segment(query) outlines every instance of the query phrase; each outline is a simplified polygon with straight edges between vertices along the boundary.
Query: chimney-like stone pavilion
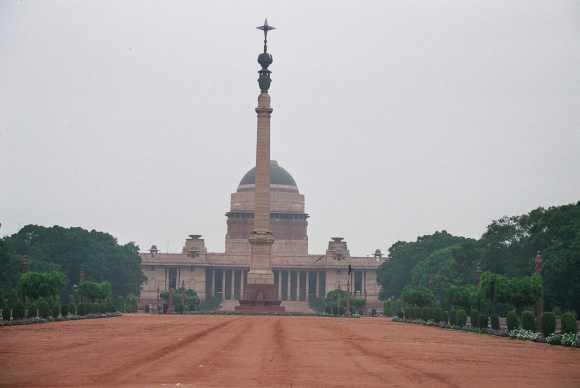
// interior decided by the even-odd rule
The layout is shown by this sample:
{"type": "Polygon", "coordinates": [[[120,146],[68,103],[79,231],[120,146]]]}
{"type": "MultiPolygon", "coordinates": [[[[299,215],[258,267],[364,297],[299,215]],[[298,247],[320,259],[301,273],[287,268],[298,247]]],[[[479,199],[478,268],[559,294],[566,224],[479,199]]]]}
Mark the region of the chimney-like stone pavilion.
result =
{"type": "Polygon", "coordinates": [[[258,105],[256,109],[257,117],[256,175],[255,180],[255,210],[254,227],[249,237],[250,249],[250,266],[247,278],[247,287],[238,307],[238,311],[264,312],[285,311],[277,295],[272,268],[272,248],[274,240],[271,228],[270,183],[270,122],[272,110],[268,93],[271,82],[269,67],[274,59],[267,50],[267,32],[274,29],[265,19],[264,25],[256,28],[264,31],[264,50],[258,57],[258,62],[261,67],[258,80],[260,91],[258,98],[258,105]]]}

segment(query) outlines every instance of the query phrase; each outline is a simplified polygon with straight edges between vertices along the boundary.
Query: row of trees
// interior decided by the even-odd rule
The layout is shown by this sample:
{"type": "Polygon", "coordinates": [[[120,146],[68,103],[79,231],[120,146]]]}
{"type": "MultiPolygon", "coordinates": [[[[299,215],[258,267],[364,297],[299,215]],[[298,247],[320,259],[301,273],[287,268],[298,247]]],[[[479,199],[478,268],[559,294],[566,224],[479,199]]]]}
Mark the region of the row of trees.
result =
{"type": "Polygon", "coordinates": [[[406,306],[428,307],[437,305],[444,309],[462,309],[466,311],[476,310],[491,314],[498,313],[502,315],[513,308],[520,313],[525,308],[534,305],[541,296],[543,287],[542,278],[536,274],[526,277],[510,278],[485,271],[481,276],[480,286],[468,285],[452,285],[443,291],[443,298],[439,299],[431,288],[408,286],[404,288],[400,298],[406,306]]]}
{"type": "Polygon", "coordinates": [[[0,309],[4,320],[41,317],[42,318],[65,316],[72,314],[85,315],[91,313],[100,313],[118,311],[136,311],[137,306],[136,299],[119,297],[114,300],[112,295],[110,283],[106,282],[99,283],[90,281],[82,281],[70,297],[69,303],[61,303],[60,295],[65,284],[65,275],[60,272],[53,271],[49,272],[29,272],[21,274],[17,289],[6,289],[0,290],[0,309]]]}
{"type": "Polygon", "coordinates": [[[115,298],[122,300],[131,300],[132,295],[139,295],[141,285],[145,279],[141,269],[141,260],[138,254],[138,247],[132,243],[119,245],[116,239],[109,234],[95,231],[89,231],[81,228],[45,227],[34,225],[27,225],[11,236],[0,239],[0,293],[20,295],[24,298],[56,298],[63,303],[69,303],[73,295],[78,294],[88,303],[115,298]],[[25,255],[27,268],[29,272],[20,277],[25,255]],[[81,273],[91,281],[81,281],[81,273]]]}
{"type": "Polygon", "coordinates": [[[578,203],[545,209],[539,208],[520,216],[504,217],[492,222],[479,240],[452,235],[444,231],[420,237],[414,242],[397,242],[389,248],[389,261],[380,266],[378,273],[382,299],[400,298],[405,289],[429,289],[437,303],[452,305],[478,305],[484,296],[494,308],[505,310],[515,308],[520,310],[531,303],[543,289],[546,309],[574,310],[580,315],[580,201],[578,203]],[[540,249],[543,257],[542,279],[530,276],[534,273],[533,259],[540,249]],[[481,283],[485,296],[480,295],[475,286],[481,270],[481,283]]]}

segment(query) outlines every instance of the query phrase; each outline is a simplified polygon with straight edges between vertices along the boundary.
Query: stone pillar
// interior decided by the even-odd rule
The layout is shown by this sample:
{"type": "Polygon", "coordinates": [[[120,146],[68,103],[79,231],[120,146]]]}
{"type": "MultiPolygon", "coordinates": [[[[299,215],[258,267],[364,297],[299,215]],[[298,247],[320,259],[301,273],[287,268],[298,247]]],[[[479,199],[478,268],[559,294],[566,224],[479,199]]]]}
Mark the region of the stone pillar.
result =
{"type": "Polygon", "coordinates": [[[271,261],[271,253],[274,240],[270,228],[270,118],[273,110],[270,106],[270,97],[268,93],[263,91],[258,98],[258,106],[256,109],[258,119],[257,132],[256,165],[255,202],[255,206],[254,229],[249,238],[251,250],[250,270],[248,274],[248,285],[274,285],[271,261]]]}
{"type": "Polygon", "coordinates": [[[278,275],[278,299],[282,299],[282,275],[283,271],[281,270],[279,270],[278,275]]]}
{"type": "Polygon", "coordinates": [[[225,295],[225,290],[226,270],[224,269],[221,270],[222,274],[222,300],[225,300],[226,294],[225,295]]]}
{"type": "Polygon", "coordinates": [[[262,312],[285,311],[276,295],[272,267],[272,247],[274,240],[271,230],[270,219],[271,215],[270,196],[270,122],[272,110],[268,91],[271,83],[269,66],[273,60],[271,55],[267,51],[267,32],[275,28],[268,25],[266,20],[264,25],[258,28],[264,31],[264,51],[258,57],[258,62],[261,66],[258,80],[260,91],[258,98],[258,105],[255,110],[257,114],[256,170],[255,192],[254,228],[249,237],[250,249],[250,268],[247,278],[247,285],[244,296],[236,310],[262,312]]]}
{"type": "Polygon", "coordinates": [[[305,288],[305,301],[309,301],[309,281],[310,271],[307,270],[306,272],[305,279],[306,283],[305,288]]]}
{"type": "Polygon", "coordinates": [[[244,296],[245,289],[244,284],[244,277],[245,269],[241,269],[240,274],[240,298],[243,298],[244,296]]]}

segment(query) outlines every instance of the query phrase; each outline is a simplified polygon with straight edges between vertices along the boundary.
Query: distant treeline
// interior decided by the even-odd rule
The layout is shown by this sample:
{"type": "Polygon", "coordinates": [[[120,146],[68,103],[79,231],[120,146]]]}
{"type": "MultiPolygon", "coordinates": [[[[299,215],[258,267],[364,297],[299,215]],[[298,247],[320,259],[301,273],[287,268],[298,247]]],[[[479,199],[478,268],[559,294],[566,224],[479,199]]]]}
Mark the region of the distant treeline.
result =
{"type": "Polygon", "coordinates": [[[64,274],[64,286],[61,292],[61,300],[66,303],[73,290],[73,285],[80,285],[80,275],[83,271],[86,280],[110,283],[113,296],[139,295],[140,287],[145,279],[141,269],[141,261],[138,253],[139,249],[133,242],[120,246],[114,237],[106,233],[86,230],[78,227],[64,228],[59,226],[47,227],[27,225],[18,232],[0,240],[0,289],[17,289],[23,262],[22,257],[26,256],[27,270],[34,272],[60,272],[64,274]]]}
{"type": "Polygon", "coordinates": [[[535,209],[524,215],[501,218],[492,222],[479,240],[452,235],[444,231],[419,237],[413,242],[398,241],[389,248],[390,260],[379,267],[378,278],[382,286],[381,299],[399,298],[406,287],[430,288],[441,303],[452,286],[472,285],[477,282],[478,272],[490,272],[512,278],[524,277],[535,273],[534,258],[539,250],[543,259],[543,268],[542,272],[545,304],[547,309],[575,310],[580,316],[580,203],[555,207],[535,209]]]}

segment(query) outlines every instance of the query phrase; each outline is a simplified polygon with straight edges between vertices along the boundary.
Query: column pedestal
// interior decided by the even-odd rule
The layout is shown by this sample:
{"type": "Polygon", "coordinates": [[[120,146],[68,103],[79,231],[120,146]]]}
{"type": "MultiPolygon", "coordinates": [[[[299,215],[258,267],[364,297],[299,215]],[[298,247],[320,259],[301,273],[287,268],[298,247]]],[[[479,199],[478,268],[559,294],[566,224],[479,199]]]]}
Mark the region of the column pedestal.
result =
{"type": "Polygon", "coordinates": [[[281,301],[277,295],[271,263],[271,248],[273,244],[273,239],[270,232],[262,233],[254,231],[249,239],[251,246],[251,267],[248,273],[247,284],[243,296],[235,310],[239,312],[254,313],[276,313],[285,312],[285,307],[281,306],[281,301]]]}

